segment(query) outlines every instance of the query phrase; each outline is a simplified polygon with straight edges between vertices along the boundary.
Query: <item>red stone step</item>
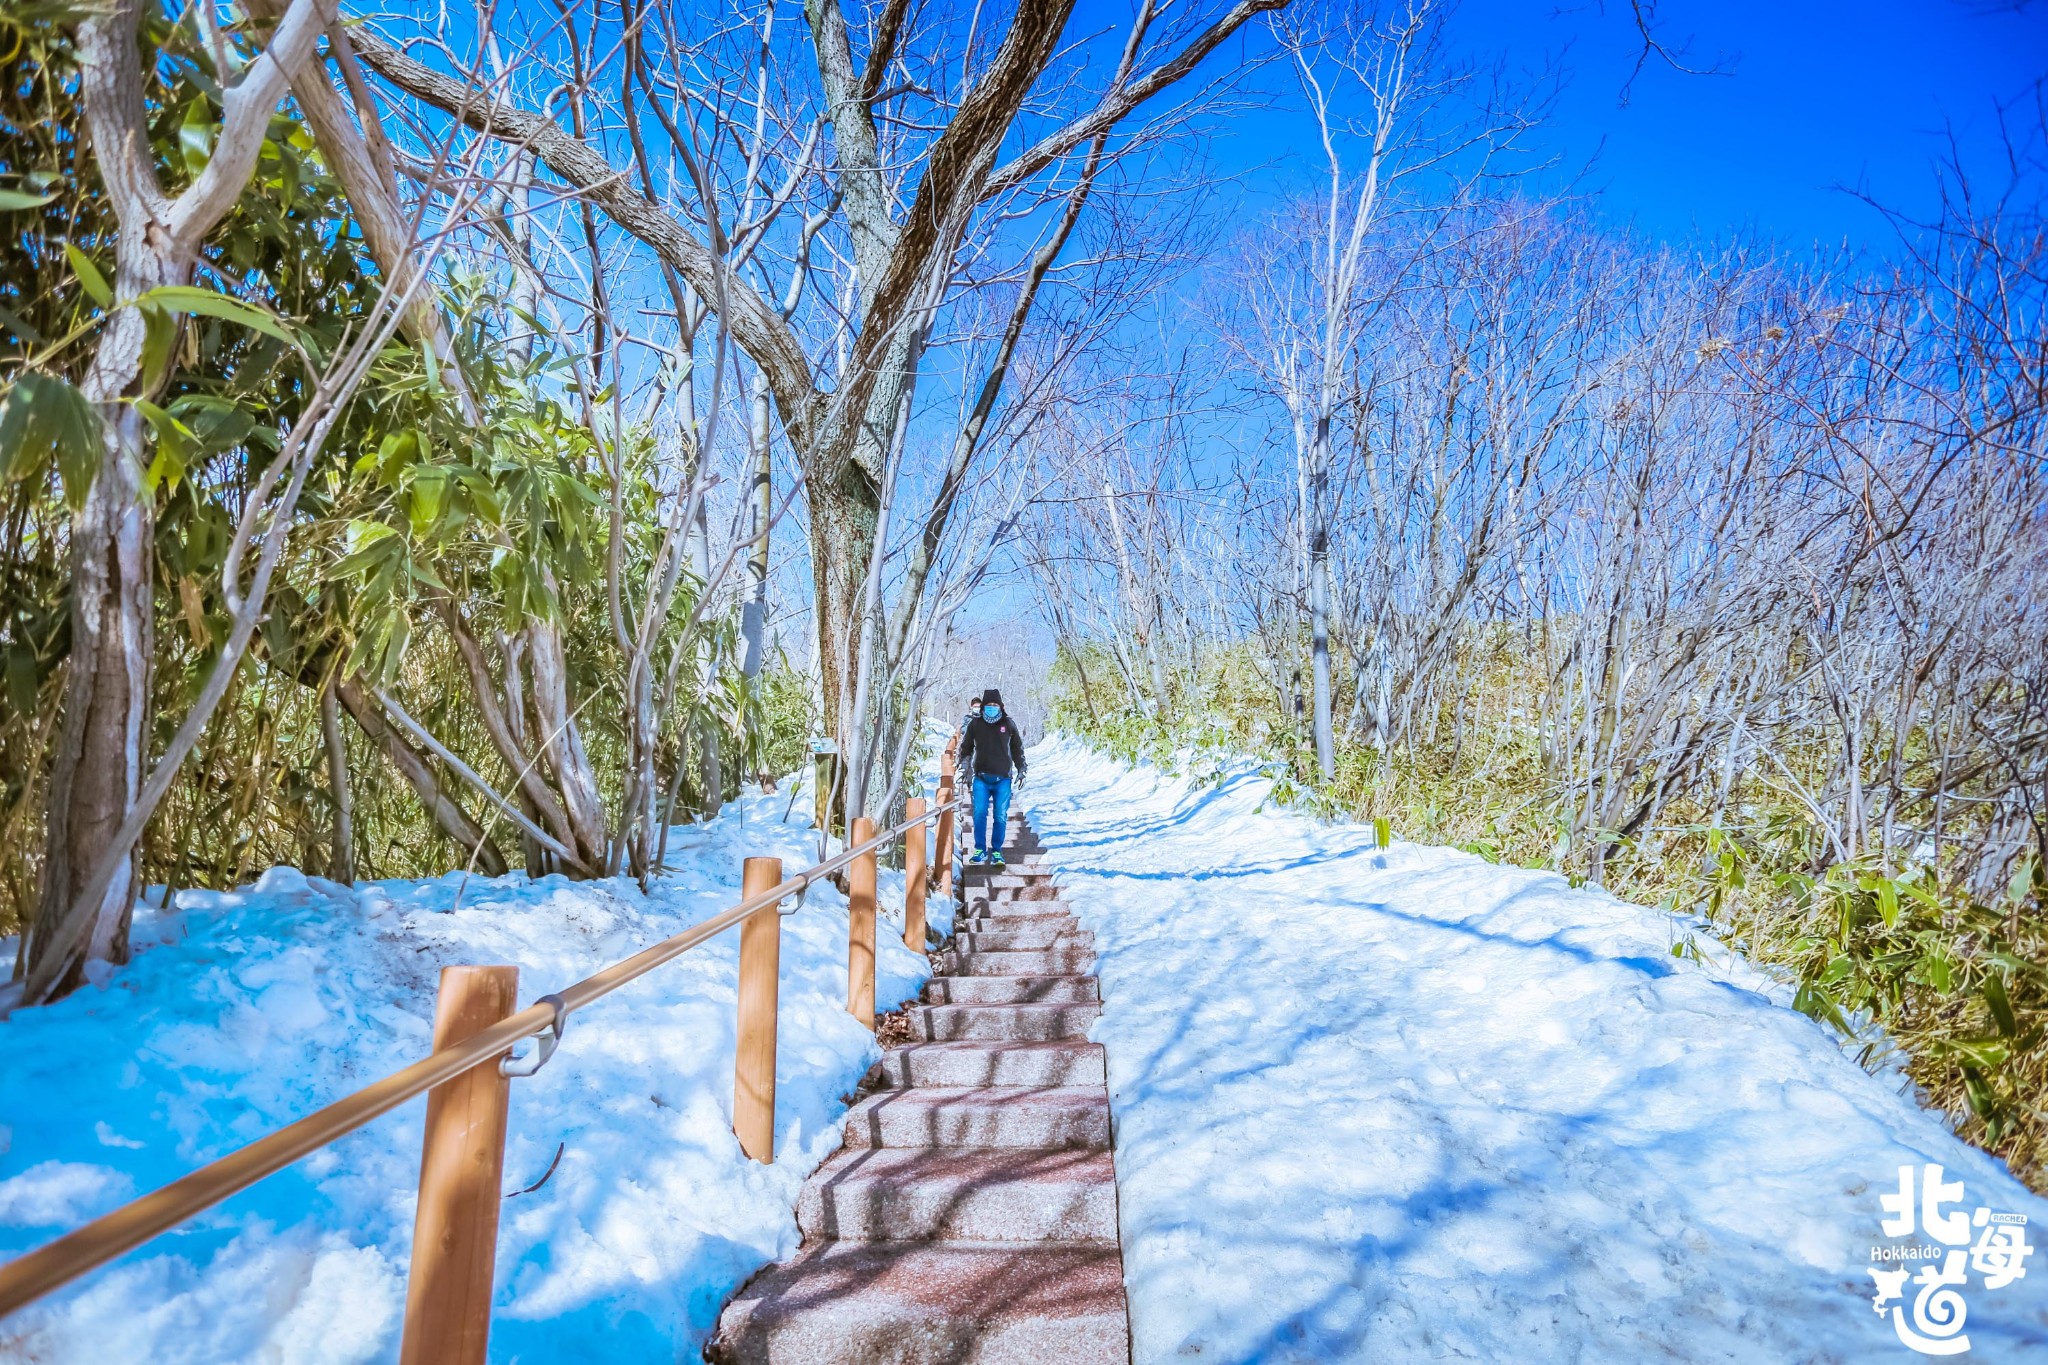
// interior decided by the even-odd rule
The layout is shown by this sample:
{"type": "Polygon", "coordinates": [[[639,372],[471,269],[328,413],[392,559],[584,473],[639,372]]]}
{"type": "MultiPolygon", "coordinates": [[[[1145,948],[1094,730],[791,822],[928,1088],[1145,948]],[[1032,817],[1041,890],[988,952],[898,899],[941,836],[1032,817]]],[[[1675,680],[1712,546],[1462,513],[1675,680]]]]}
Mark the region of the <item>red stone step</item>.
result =
{"type": "Polygon", "coordinates": [[[884,1091],[858,1103],[845,1117],[845,1139],[847,1147],[970,1147],[1107,1148],[1110,1143],[1110,1115],[1105,1091],[1096,1087],[1072,1086],[1035,1089],[996,1087],[965,1089],[924,1087],[884,1091]]]}
{"type": "Polygon", "coordinates": [[[1117,1233],[1114,1173],[1111,1155],[1100,1150],[934,1149],[866,1148],[843,1150],[815,1173],[805,1187],[798,1208],[798,1223],[807,1239],[1032,1242],[1116,1241],[1117,1233]]]}
{"type": "Polygon", "coordinates": [[[1022,901],[1050,901],[1060,899],[1062,895],[1061,888],[1050,882],[1045,882],[1022,885],[997,882],[988,886],[976,885],[971,894],[977,898],[984,893],[992,902],[999,903],[1022,901]]]}
{"type": "Polygon", "coordinates": [[[1099,1044],[1077,1041],[1007,1043],[978,1041],[925,1043],[889,1050],[869,1073],[874,1082],[894,1088],[927,1087],[961,1088],[1018,1086],[1033,1087],[1102,1086],[1106,1081],[1105,1054],[1099,1044]]]}
{"type": "Polygon", "coordinates": [[[1064,902],[974,902],[955,921],[955,931],[986,927],[1027,927],[1034,924],[1075,925],[1076,921],[1070,906],[1064,902]]]}
{"type": "Polygon", "coordinates": [[[943,976],[931,978],[925,988],[923,998],[928,1004],[981,1005],[1088,1002],[1099,1001],[1099,986],[1095,977],[1087,975],[1052,975],[1041,977],[977,977],[943,976]]]}
{"type": "Polygon", "coordinates": [[[948,945],[958,952],[1041,950],[1057,947],[1094,948],[1093,932],[1066,927],[1054,921],[1024,927],[986,928],[975,927],[957,931],[948,945]]]}
{"type": "Polygon", "coordinates": [[[716,1365],[1085,1365],[1128,1365],[1130,1346],[1119,1248],[1113,1244],[1026,1247],[939,1243],[826,1242],[758,1276],[727,1306],[717,1339],[705,1354],[716,1365]]]}
{"type": "Polygon", "coordinates": [[[722,1365],[1129,1365],[1130,1345],[1117,1235],[1117,1207],[1104,1051],[1081,1036],[1102,1013],[1091,932],[1080,927],[1026,822],[1010,825],[1010,864],[964,871],[964,903],[936,975],[906,1017],[917,1043],[888,1049],[866,1078],[871,1091],[844,1118],[845,1146],[807,1180],[796,1209],[804,1246],[792,1260],[762,1272],[727,1305],[706,1359],[722,1365]]]}
{"type": "Polygon", "coordinates": [[[1084,1037],[1102,1010],[1098,1001],[986,1005],[948,1004],[913,1007],[907,1013],[913,1036],[929,1041],[999,1040],[1004,1041],[1051,1041],[1084,1037]]]}
{"type": "Polygon", "coordinates": [[[1095,956],[1092,949],[1058,948],[1032,951],[946,952],[940,960],[949,974],[981,976],[996,975],[1054,975],[1092,972],[1095,956]]]}

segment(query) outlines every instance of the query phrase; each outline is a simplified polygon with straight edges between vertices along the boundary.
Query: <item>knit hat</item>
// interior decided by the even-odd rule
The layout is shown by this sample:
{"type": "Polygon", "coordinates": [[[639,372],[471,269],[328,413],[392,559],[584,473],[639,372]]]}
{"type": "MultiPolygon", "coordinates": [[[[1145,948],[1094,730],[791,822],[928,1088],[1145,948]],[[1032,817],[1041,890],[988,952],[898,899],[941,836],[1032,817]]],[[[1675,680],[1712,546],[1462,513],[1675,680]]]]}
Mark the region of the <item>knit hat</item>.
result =
{"type": "Polygon", "coordinates": [[[992,687],[986,689],[980,700],[982,705],[993,704],[999,706],[1003,705],[1002,697],[998,689],[992,687]]]}

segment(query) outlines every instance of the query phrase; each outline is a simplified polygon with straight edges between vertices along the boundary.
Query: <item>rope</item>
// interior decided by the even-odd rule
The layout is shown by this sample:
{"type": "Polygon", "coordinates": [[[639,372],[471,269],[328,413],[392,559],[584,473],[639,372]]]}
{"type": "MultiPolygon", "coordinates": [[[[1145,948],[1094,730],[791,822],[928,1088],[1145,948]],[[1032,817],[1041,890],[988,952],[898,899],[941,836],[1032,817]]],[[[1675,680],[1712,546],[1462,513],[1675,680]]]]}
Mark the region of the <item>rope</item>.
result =
{"type": "Polygon", "coordinates": [[[964,797],[909,819],[679,933],[539,1001],[451,1047],[439,1051],[0,1267],[0,1318],[112,1260],[419,1095],[507,1051],[525,1039],[556,1028],[563,1017],[589,1005],[768,907],[774,906],[945,811],[967,804],[964,797]]]}

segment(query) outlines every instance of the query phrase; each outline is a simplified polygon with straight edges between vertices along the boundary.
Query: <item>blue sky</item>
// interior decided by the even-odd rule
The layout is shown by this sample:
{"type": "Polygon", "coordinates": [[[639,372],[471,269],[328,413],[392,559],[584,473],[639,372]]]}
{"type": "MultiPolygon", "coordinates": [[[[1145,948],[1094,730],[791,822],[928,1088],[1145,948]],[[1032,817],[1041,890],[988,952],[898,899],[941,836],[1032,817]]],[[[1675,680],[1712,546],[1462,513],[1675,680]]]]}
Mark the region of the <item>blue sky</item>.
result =
{"type": "MultiPolygon", "coordinates": [[[[1953,124],[1968,158],[1982,164],[1996,161],[1996,104],[2020,96],[2048,71],[2048,0],[2000,9],[1996,0],[1663,0],[1657,30],[1669,44],[1689,46],[1688,65],[1720,68],[1726,75],[1686,75],[1651,58],[1621,100],[1640,47],[1626,0],[1465,0],[1452,15],[1451,47],[1473,60],[1505,60],[1510,70],[1532,71],[1560,62],[1569,80],[1539,141],[1566,167],[1593,167],[1584,184],[1605,217],[1667,242],[1753,230],[1795,249],[1843,244],[1885,250],[1890,234],[1876,214],[1837,187],[1866,188],[1886,202],[1911,209],[1927,205],[1944,127],[1953,124]]],[[[1295,114],[1278,107],[1222,129],[1216,150],[1225,165],[1250,163],[1305,131],[1295,114]]]]}

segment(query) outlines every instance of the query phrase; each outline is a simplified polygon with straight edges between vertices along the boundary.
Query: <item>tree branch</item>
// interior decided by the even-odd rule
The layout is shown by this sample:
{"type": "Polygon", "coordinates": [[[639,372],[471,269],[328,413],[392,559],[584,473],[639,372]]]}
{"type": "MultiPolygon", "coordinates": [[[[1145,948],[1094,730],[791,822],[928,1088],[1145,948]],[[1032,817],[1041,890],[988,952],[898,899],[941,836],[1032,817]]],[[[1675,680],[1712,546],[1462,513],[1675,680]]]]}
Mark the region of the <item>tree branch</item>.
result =
{"type": "Polygon", "coordinates": [[[409,57],[373,33],[357,30],[353,40],[363,60],[396,88],[459,120],[477,132],[528,148],[554,173],[657,254],[703,296],[713,297],[723,288],[728,292],[729,322],[735,340],[765,373],[794,445],[801,449],[819,419],[825,401],[815,392],[808,358],[778,311],[737,278],[720,282],[720,267],[709,247],[675,217],[633,188],[603,155],[553,122],[462,79],[442,74],[409,57]]]}

